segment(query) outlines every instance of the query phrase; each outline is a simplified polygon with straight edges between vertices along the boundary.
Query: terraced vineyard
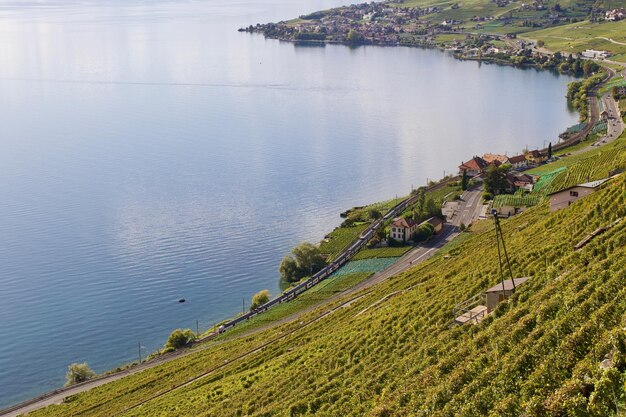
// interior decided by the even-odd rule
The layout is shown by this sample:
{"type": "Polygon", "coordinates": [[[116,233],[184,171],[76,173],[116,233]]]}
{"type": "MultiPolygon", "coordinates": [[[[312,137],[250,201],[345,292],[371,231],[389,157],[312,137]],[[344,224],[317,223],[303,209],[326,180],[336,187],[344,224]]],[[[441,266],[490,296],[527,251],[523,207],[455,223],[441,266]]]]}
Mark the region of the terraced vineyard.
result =
{"type": "Polygon", "coordinates": [[[577,184],[606,178],[611,171],[622,168],[626,168],[626,140],[623,135],[619,140],[579,156],[564,159],[532,171],[538,174],[540,178],[534,186],[531,193],[518,192],[512,195],[500,195],[495,197],[493,206],[497,208],[506,205],[518,207],[537,205],[546,198],[548,194],[577,184]],[[545,172],[549,168],[554,170],[545,172]]]}
{"type": "Polygon", "coordinates": [[[476,232],[465,234],[461,244],[452,243],[454,256],[439,255],[364,292],[331,303],[307,313],[295,321],[249,336],[234,338],[227,333],[201,351],[73,397],[66,403],[32,413],[34,417],[69,416],[342,416],[353,415],[377,417],[403,415],[426,416],[611,416],[623,402],[626,354],[626,221],[620,222],[576,252],[572,246],[594,230],[626,216],[626,174],[602,186],[599,191],[558,212],[550,213],[544,202],[502,223],[515,275],[532,277],[509,301],[503,303],[479,325],[453,326],[453,305],[499,282],[497,256],[492,227],[487,223],[476,232]],[[182,384],[210,370],[205,377],[182,384]]]}
{"type": "Polygon", "coordinates": [[[572,186],[577,184],[596,180],[606,178],[612,170],[626,167],[626,149],[622,146],[616,146],[612,147],[608,147],[593,157],[578,162],[560,174],[546,187],[546,191],[549,193],[572,186]]]}

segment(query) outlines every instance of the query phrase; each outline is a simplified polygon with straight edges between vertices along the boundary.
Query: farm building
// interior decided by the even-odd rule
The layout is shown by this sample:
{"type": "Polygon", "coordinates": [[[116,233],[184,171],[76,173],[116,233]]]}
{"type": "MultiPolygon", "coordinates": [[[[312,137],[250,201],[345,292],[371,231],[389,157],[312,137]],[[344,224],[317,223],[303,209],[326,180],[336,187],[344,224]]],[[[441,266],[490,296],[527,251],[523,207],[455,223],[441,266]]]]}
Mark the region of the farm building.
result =
{"type": "Polygon", "coordinates": [[[454,320],[455,324],[461,325],[466,323],[477,324],[483,321],[485,317],[495,309],[499,303],[509,298],[514,293],[516,289],[527,281],[531,277],[518,278],[506,280],[490,288],[483,293],[478,294],[471,298],[456,305],[453,310],[454,320]]]}
{"type": "Polygon", "coordinates": [[[509,157],[506,162],[506,163],[511,165],[514,169],[525,168],[528,164],[528,162],[525,156],[526,155],[519,155],[517,156],[509,157]]]}
{"type": "Polygon", "coordinates": [[[586,196],[596,191],[599,187],[611,178],[606,178],[599,180],[580,184],[555,192],[549,195],[550,201],[550,211],[556,211],[567,207],[577,200],[586,196]]]}
{"type": "Polygon", "coordinates": [[[542,153],[537,150],[533,150],[525,154],[525,159],[526,158],[528,162],[532,163],[537,164],[541,163],[547,160],[547,155],[543,155],[542,153]]]}
{"type": "Polygon", "coordinates": [[[413,234],[417,229],[418,223],[412,219],[408,218],[397,218],[390,224],[390,234],[391,238],[397,241],[406,241],[410,239],[413,234]]]}
{"type": "Polygon", "coordinates": [[[492,312],[500,302],[506,300],[514,293],[515,289],[527,281],[530,277],[525,277],[521,278],[518,278],[506,280],[501,283],[494,286],[490,288],[486,291],[486,301],[487,313],[492,312]]]}
{"type": "Polygon", "coordinates": [[[425,224],[427,223],[433,226],[434,231],[434,235],[438,233],[442,230],[443,226],[443,222],[440,218],[436,217],[432,217],[419,224],[425,224]]]}

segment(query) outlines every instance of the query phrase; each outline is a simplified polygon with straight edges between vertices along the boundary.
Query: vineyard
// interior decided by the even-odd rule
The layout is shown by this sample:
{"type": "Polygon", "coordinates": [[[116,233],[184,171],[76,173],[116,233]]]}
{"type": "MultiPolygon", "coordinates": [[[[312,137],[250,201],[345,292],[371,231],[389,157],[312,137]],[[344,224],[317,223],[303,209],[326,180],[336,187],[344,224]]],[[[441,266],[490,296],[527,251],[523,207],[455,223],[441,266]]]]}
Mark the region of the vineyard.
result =
{"type": "Polygon", "coordinates": [[[345,249],[358,237],[361,232],[367,228],[368,224],[361,224],[349,227],[338,227],[327,236],[320,244],[320,250],[323,254],[328,255],[328,260],[334,259],[338,255],[345,249]]]}
{"type": "Polygon", "coordinates": [[[493,207],[498,208],[505,206],[521,207],[528,206],[528,207],[536,205],[543,201],[551,189],[554,181],[562,174],[566,171],[566,167],[560,167],[553,171],[547,172],[542,174],[533,187],[533,191],[530,193],[524,190],[519,190],[514,194],[504,194],[496,196],[494,199],[493,207]]]}
{"type": "Polygon", "coordinates": [[[589,152],[549,164],[531,171],[539,175],[539,179],[533,188],[532,192],[519,191],[511,195],[499,195],[494,198],[494,207],[498,208],[507,205],[516,207],[533,206],[543,201],[549,194],[574,185],[607,177],[612,170],[626,168],[626,149],[624,137],[614,142],[589,152]],[[551,167],[552,171],[545,171],[551,167]]]}
{"type": "Polygon", "coordinates": [[[356,260],[374,258],[380,258],[399,257],[403,255],[407,252],[412,249],[412,246],[403,246],[399,247],[385,247],[369,249],[364,249],[358,252],[351,260],[356,260]]]}
{"type": "Polygon", "coordinates": [[[493,230],[488,223],[478,231],[466,234],[461,244],[454,244],[454,256],[439,255],[358,295],[342,308],[332,309],[348,299],[337,300],[304,314],[297,320],[247,336],[233,338],[226,333],[221,340],[209,343],[201,351],[70,398],[66,403],[34,412],[32,416],[304,416],[391,416],[402,415],[429,416],[611,416],[622,402],[626,353],[626,229],[623,222],[588,243],[580,252],[572,246],[596,229],[626,215],[626,176],[606,184],[601,190],[559,212],[551,213],[544,202],[502,223],[515,275],[532,277],[508,302],[503,303],[480,325],[452,326],[452,306],[498,282],[497,252],[493,240],[493,230]],[[192,377],[219,366],[206,377],[172,390],[192,377]],[[274,340],[270,344],[237,361],[237,357],[274,340]]]}

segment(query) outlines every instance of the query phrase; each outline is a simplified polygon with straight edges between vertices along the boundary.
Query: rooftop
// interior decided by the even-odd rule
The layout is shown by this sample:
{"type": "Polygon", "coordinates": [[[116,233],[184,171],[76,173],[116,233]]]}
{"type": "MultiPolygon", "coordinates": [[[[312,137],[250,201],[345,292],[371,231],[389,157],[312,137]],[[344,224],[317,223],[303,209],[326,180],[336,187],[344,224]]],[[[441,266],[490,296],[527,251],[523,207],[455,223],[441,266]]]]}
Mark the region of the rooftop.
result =
{"type": "MultiPolygon", "coordinates": [[[[524,277],[520,278],[516,278],[513,280],[505,280],[504,282],[504,290],[507,291],[511,291],[513,288],[513,283],[514,281],[516,287],[526,282],[530,277],[524,277]]],[[[490,288],[485,292],[487,293],[500,292],[502,291],[503,284],[501,283],[500,283],[490,288]]]]}

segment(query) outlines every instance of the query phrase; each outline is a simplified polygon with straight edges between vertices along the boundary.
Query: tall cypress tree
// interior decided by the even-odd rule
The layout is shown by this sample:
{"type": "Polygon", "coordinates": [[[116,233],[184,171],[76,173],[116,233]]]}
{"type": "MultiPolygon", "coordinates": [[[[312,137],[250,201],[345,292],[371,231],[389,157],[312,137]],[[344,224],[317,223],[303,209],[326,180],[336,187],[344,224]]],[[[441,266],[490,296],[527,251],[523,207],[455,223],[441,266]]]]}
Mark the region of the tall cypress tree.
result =
{"type": "Polygon", "coordinates": [[[468,182],[469,180],[467,175],[466,170],[463,170],[461,183],[461,187],[463,191],[467,190],[468,186],[468,182]]]}

